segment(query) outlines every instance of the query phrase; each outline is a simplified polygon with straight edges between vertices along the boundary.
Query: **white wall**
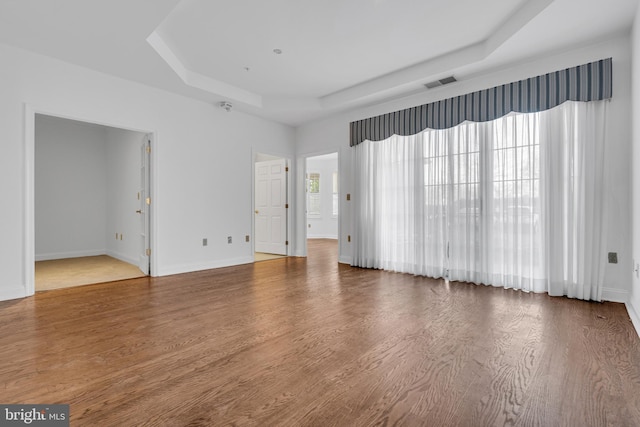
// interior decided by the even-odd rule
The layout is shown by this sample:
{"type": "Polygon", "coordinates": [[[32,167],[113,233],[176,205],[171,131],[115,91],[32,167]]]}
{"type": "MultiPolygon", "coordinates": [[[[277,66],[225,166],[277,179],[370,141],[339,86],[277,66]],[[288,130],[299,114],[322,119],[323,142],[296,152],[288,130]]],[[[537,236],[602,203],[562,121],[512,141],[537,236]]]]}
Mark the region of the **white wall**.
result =
{"type": "Polygon", "coordinates": [[[2,142],[0,160],[0,199],[3,205],[0,231],[0,300],[23,297],[33,292],[33,146],[29,144],[33,130],[32,111],[126,129],[155,133],[155,148],[152,154],[152,275],[164,275],[253,261],[250,243],[244,242],[244,234],[250,234],[253,220],[251,183],[253,151],[284,154],[294,158],[294,132],[292,128],[235,111],[228,113],[215,106],[11,47],[0,45],[0,138],[2,142]],[[234,235],[234,243],[228,246],[226,238],[234,235]],[[203,237],[208,237],[208,246],[202,247],[203,237]]]}
{"type": "Polygon", "coordinates": [[[43,260],[87,256],[103,254],[105,249],[106,207],[106,187],[105,142],[106,134],[105,127],[39,115],[36,119],[35,166],[35,244],[36,260],[43,260]]]}
{"type": "Polygon", "coordinates": [[[106,253],[113,257],[138,266],[139,257],[144,245],[140,240],[140,235],[142,230],[141,217],[136,211],[141,208],[138,194],[141,181],[141,145],[146,134],[138,132],[112,128],[106,128],[106,156],[107,188],[106,197],[107,221],[105,229],[106,237],[106,253]]]}
{"type": "Polygon", "coordinates": [[[320,216],[307,216],[307,238],[325,238],[338,239],[338,217],[333,215],[333,173],[338,171],[338,161],[337,154],[328,158],[325,156],[316,156],[307,158],[306,169],[307,174],[316,172],[320,174],[320,202],[321,212],[320,216]]]}
{"type": "MultiPolygon", "coordinates": [[[[349,122],[434,101],[500,85],[613,56],[614,96],[610,104],[609,117],[607,163],[607,250],[618,252],[619,264],[608,264],[605,274],[606,285],[602,298],[617,301],[626,301],[629,293],[628,281],[631,265],[630,212],[630,190],[631,174],[628,160],[631,152],[630,145],[630,41],[628,36],[623,36],[591,46],[537,59],[470,79],[463,78],[458,83],[425,92],[414,96],[337,115],[302,126],[296,130],[298,159],[321,152],[340,151],[340,190],[341,194],[340,227],[340,262],[351,262],[351,244],[346,240],[353,230],[350,202],[346,201],[345,195],[352,192],[352,150],[349,146],[349,122]]],[[[299,219],[304,215],[297,211],[298,226],[302,227],[299,219]]],[[[301,236],[303,230],[298,227],[297,236],[301,236]]],[[[298,200],[305,195],[298,190],[298,200]]],[[[298,176],[298,189],[302,177],[298,176]]],[[[636,255],[640,259],[640,249],[636,255]]]]}
{"type": "Polygon", "coordinates": [[[632,204],[632,260],[636,263],[627,270],[630,287],[630,294],[627,308],[636,329],[640,333],[640,272],[633,272],[640,262],[640,122],[637,118],[640,112],[640,8],[638,8],[632,33],[632,92],[632,117],[636,118],[632,123],[632,153],[630,159],[632,174],[632,190],[631,194],[632,204]]]}

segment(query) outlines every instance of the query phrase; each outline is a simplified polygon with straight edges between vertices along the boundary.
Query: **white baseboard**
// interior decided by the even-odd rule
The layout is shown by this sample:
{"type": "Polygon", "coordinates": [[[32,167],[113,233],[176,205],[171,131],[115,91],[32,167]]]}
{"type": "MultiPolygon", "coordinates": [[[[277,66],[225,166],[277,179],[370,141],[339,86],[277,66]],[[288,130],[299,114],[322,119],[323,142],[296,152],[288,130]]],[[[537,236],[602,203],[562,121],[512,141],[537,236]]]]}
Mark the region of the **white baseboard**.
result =
{"type": "Polygon", "coordinates": [[[162,267],[158,269],[158,276],[165,276],[172,275],[219,268],[237,265],[253,263],[254,261],[253,256],[247,256],[229,259],[213,261],[204,263],[196,263],[176,265],[167,267],[162,267]]]}
{"type": "Polygon", "coordinates": [[[0,301],[14,300],[24,298],[27,296],[26,291],[24,286],[17,286],[4,289],[0,289],[0,301]]]}
{"type": "Polygon", "coordinates": [[[35,255],[35,261],[42,261],[60,259],[74,258],[92,256],[106,255],[106,249],[95,249],[93,250],[89,250],[66,252],[48,253],[35,255]]]}
{"type": "Polygon", "coordinates": [[[340,256],[338,261],[339,263],[351,265],[352,263],[352,257],[350,256],[340,256]]]}
{"type": "Polygon", "coordinates": [[[123,254],[114,251],[108,250],[107,249],[106,254],[106,255],[124,262],[134,265],[138,265],[138,260],[134,258],[131,258],[123,254]]]}
{"type": "Polygon", "coordinates": [[[639,337],[640,337],[640,317],[635,309],[635,308],[631,302],[626,302],[625,305],[628,313],[632,321],[634,327],[639,337]]]}
{"type": "Polygon", "coordinates": [[[307,239],[330,239],[337,240],[339,236],[335,235],[307,235],[307,239]]]}
{"type": "Polygon", "coordinates": [[[626,303],[628,300],[628,291],[614,288],[609,288],[603,287],[601,299],[604,301],[608,301],[622,303],[626,303]]]}

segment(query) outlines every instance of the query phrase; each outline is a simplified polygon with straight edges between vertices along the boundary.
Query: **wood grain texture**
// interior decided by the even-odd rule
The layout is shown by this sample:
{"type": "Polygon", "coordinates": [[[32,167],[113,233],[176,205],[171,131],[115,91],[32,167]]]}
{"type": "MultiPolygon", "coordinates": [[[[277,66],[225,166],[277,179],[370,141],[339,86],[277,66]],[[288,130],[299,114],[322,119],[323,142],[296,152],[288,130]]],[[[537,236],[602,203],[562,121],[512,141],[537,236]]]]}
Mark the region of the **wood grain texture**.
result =
{"type": "Polygon", "coordinates": [[[69,403],[72,426],[215,426],[219,425],[348,426],[392,425],[465,426],[640,426],[640,341],[622,304],[585,302],[469,284],[453,283],[382,271],[360,269],[338,264],[336,241],[311,240],[308,259],[292,257],[240,266],[159,278],[146,278],[46,292],[24,300],[0,302],[0,403],[69,403]]]}

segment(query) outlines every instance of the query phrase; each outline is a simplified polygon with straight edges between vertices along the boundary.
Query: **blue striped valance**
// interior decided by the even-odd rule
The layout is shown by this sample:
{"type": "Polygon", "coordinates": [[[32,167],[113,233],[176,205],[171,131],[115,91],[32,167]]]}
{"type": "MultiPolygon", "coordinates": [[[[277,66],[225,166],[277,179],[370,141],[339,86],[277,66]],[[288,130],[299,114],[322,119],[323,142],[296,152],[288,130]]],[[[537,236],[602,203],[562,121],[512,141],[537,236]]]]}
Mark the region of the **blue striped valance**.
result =
{"type": "Polygon", "coordinates": [[[576,101],[590,101],[608,99],[612,97],[612,59],[609,58],[587,64],[468,94],[394,112],[350,123],[350,145],[354,146],[366,140],[379,141],[394,135],[411,135],[416,134],[428,128],[435,129],[443,129],[455,126],[466,120],[478,122],[494,120],[513,111],[525,113],[543,111],[557,106],[569,100],[576,101]]]}

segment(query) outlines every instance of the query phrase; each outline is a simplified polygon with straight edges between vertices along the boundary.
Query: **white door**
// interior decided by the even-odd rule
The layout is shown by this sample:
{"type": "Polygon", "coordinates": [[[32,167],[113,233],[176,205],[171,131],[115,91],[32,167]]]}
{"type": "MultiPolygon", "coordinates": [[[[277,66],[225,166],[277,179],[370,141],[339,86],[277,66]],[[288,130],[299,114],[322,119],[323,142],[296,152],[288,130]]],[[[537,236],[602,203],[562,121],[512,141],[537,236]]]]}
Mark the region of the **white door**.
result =
{"type": "Polygon", "coordinates": [[[285,159],[274,160],[255,163],[255,251],[260,252],[287,255],[287,168],[285,159]]]}
{"type": "Polygon", "coordinates": [[[151,201],[150,196],[150,162],[151,140],[151,135],[147,134],[143,139],[140,150],[140,184],[138,194],[139,208],[136,212],[140,215],[140,231],[139,246],[140,250],[139,261],[139,267],[142,272],[146,274],[150,274],[150,224],[149,217],[151,201]]]}

